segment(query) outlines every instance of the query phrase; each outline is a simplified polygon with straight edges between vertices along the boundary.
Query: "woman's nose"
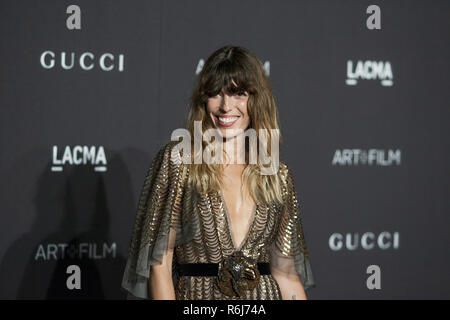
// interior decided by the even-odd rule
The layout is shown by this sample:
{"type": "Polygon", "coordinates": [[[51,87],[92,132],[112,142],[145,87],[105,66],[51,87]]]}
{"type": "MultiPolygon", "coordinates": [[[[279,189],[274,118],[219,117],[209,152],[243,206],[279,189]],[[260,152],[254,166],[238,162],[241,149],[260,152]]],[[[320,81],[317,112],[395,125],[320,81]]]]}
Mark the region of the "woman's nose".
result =
{"type": "Polygon", "coordinates": [[[222,101],[221,108],[222,109],[224,113],[229,112],[232,108],[232,100],[230,96],[226,95],[224,95],[224,97],[222,101]]]}

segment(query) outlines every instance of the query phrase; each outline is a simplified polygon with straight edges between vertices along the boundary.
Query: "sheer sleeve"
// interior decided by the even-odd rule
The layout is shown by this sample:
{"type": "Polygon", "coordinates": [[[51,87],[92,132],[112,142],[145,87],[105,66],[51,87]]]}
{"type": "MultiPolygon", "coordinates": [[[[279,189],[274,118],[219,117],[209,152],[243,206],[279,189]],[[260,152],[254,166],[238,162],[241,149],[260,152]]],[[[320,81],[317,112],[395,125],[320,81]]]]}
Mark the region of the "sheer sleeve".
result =
{"type": "Polygon", "coordinates": [[[271,270],[290,276],[297,273],[305,290],[311,287],[315,287],[315,284],[310,263],[309,255],[304,237],[302,223],[298,206],[298,202],[293,180],[291,173],[288,167],[285,165],[280,168],[283,187],[284,204],[282,207],[276,234],[270,250],[271,264],[271,270]]]}
{"type": "MultiPolygon", "coordinates": [[[[173,248],[175,244],[174,238],[181,234],[181,209],[184,190],[184,178],[186,174],[185,166],[181,162],[181,155],[172,154],[173,143],[170,142],[163,147],[155,157],[146,175],[139,199],[135,222],[125,270],[122,281],[122,288],[128,292],[127,299],[151,299],[149,287],[150,265],[161,263],[164,253],[173,248]]],[[[177,244],[181,241],[177,239],[177,244]]]]}

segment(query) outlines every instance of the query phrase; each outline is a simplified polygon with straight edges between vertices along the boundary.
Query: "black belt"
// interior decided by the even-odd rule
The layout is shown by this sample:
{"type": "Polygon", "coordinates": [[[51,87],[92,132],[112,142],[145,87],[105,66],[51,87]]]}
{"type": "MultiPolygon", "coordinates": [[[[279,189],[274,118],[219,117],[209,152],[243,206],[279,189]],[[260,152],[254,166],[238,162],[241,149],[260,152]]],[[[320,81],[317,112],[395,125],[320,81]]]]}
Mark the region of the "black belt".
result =
{"type": "MultiPolygon", "coordinates": [[[[177,264],[176,269],[180,276],[218,276],[218,263],[185,263],[183,264],[177,264]]],[[[257,264],[260,275],[266,275],[271,274],[270,269],[270,264],[266,262],[261,262],[257,264]]]]}

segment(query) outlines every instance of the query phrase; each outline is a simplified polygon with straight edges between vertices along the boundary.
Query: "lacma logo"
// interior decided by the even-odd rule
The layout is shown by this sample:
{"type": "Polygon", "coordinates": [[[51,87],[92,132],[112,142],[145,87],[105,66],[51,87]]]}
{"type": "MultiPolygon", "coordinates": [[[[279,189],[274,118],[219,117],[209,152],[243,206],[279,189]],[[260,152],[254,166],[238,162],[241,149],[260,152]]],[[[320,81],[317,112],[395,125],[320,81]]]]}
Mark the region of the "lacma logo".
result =
{"type": "Polygon", "coordinates": [[[72,147],[68,146],[65,147],[63,152],[58,152],[58,146],[53,146],[52,163],[51,171],[58,172],[63,171],[63,165],[93,165],[95,171],[103,172],[107,170],[107,164],[105,152],[103,146],[98,147],[94,146],[89,147],[87,146],[76,146],[72,147]]]}
{"type": "Polygon", "coordinates": [[[355,67],[352,60],[347,60],[347,75],[346,84],[354,86],[358,83],[358,80],[380,80],[382,86],[393,86],[393,74],[391,64],[390,62],[376,61],[363,61],[357,60],[355,67]]]}
{"type": "Polygon", "coordinates": [[[384,166],[401,165],[401,150],[397,149],[396,150],[388,149],[389,150],[373,149],[366,150],[358,149],[337,149],[333,157],[332,162],[332,166],[338,165],[342,166],[361,165],[371,165],[384,166]]]}

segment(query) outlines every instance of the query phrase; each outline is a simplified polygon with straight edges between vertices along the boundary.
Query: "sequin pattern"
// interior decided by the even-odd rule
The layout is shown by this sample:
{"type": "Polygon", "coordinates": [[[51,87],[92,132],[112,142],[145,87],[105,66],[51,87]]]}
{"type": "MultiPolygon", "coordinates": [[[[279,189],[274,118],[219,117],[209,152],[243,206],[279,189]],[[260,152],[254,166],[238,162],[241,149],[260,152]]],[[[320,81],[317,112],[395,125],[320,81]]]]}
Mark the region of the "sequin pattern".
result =
{"type": "MultiPolygon", "coordinates": [[[[247,236],[239,248],[234,247],[224,201],[219,192],[214,192],[207,194],[198,194],[187,183],[189,172],[189,166],[184,164],[172,154],[173,143],[168,143],[156,156],[146,176],[139,200],[137,214],[130,246],[128,259],[122,286],[132,293],[137,284],[145,286],[148,282],[149,272],[151,264],[158,260],[167,247],[168,235],[171,227],[177,230],[177,240],[174,250],[173,266],[179,263],[218,263],[231,256],[236,250],[240,250],[244,255],[258,262],[270,262],[272,243],[276,246],[280,254],[287,257],[302,255],[309,260],[308,253],[303,235],[302,225],[299,213],[299,206],[291,174],[287,166],[280,162],[279,174],[283,183],[284,206],[257,203],[247,236]],[[190,233],[183,232],[189,228],[190,233]]],[[[183,300],[211,299],[218,300],[281,300],[281,291],[273,275],[261,275],[257,285],[243,295],[234,297],[226,296],[219,290],[215,277],[205,276],[187,276],[177,277],[174,273],[174,284],[176,299],[183,300]]],[[[148,298],[145,292],[141,297],[148,298]]]]}

